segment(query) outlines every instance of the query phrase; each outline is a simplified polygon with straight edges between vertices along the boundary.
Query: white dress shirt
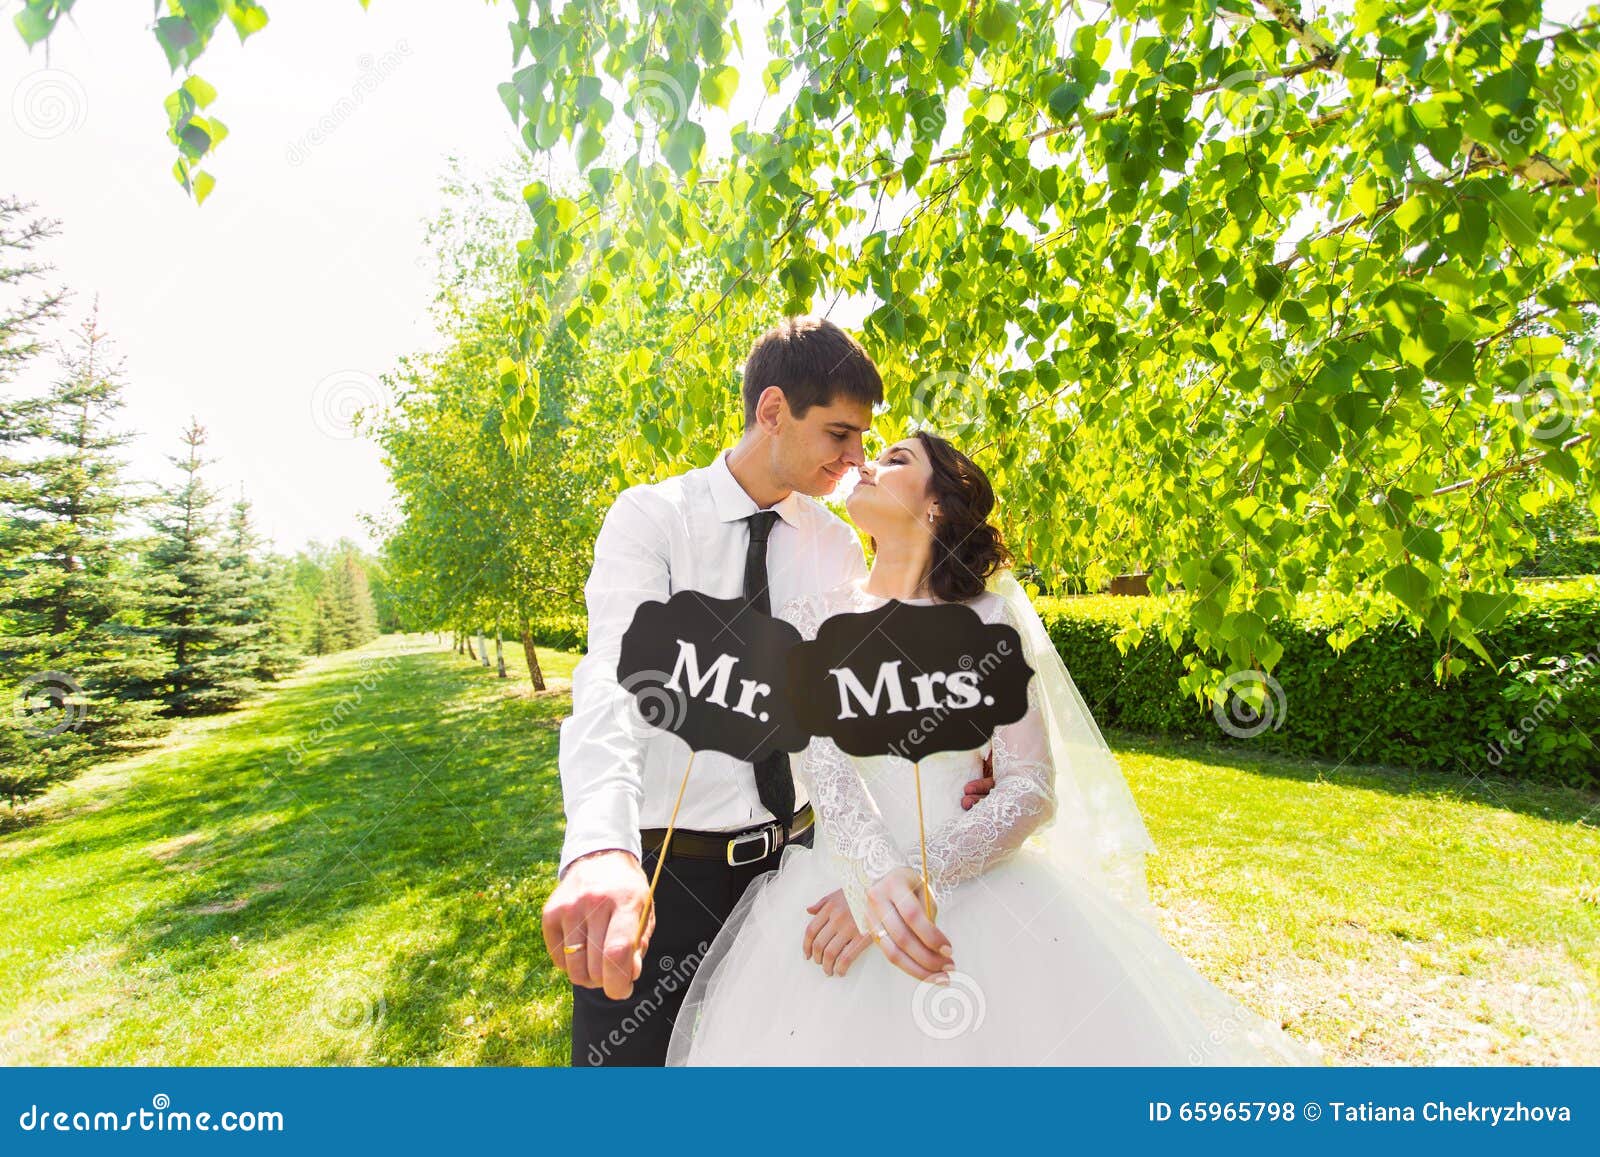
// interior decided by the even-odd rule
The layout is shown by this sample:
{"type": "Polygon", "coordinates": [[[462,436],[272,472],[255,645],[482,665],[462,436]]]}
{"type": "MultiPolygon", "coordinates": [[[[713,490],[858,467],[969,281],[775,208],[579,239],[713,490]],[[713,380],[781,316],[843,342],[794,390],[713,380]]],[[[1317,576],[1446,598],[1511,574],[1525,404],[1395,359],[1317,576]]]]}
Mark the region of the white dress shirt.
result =
{"type": "MultiPolygon", "coordinates": [[[[618,495],[597,536],[593,566],[585,588],[588,617],[588,651],[576,666],[572,683],[572,713],[561,725],[559,759],[566,824],[559,874],[578,856],[613,847],[641,854],[640,828],[666,828],[690,753],[685,744],[669,732],[653,732],[641,739],[615,675],[622,637],[642,601],[665,600],[680,590],[694,590],[716,598],[741,598],[750,524],[742,520],[761,509],[729,471],[725,451],[711,464],[656,483],[632,486],[618,495]]],[[[767,558],[771,606],[774,614],[792,598],[829,590],[868,573],[857,532],[817,500],[793,491],[770,508],[781,516],[771,529],[767,558]]],[[[760,801],[751,764],[712,750],[697,753],[677,818],[678,829],[731,832],[776,818],[760,801]]],[[[796,807],[807,802],[803,786],[796,784],[796,807]]]]}

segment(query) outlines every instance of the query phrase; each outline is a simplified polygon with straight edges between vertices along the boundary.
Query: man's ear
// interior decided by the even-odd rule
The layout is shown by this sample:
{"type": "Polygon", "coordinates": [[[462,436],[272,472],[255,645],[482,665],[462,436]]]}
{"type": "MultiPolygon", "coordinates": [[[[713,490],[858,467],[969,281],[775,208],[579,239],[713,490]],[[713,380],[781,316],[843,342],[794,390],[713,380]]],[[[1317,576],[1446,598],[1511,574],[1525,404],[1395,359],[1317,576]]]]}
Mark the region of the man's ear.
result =
{"type": "Polygon", "coordinates": [[[756,425],[770,436],[775,436],[782,421],[787,420],[790,415],[786,398],[780,386],[768,386],[758,398],[755,413],[756,425]]]}

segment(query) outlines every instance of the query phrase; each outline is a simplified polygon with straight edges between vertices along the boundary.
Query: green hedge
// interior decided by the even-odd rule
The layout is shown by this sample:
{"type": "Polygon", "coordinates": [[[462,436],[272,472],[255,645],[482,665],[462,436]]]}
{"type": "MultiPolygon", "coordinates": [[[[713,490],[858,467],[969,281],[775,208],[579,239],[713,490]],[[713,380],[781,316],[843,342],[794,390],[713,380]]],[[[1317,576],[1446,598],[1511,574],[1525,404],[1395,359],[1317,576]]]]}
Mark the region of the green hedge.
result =
{"type": "Polygon", "coordinates": [[[1531,607],[1504,620],[1483,638],[1487,650],[1503,662],[1500,672],[1478,663],[1440,687],[1431,674],[1440,647],[1399,621],[1381,624],[1337,654],[1326,640],[1335,627],[1300,621],[1272,632],[1285,649],[1272,674],[1282,692],[1271,694],[1271,723],[1221,714],[1179,691],[1183,654],[1195,651],[1189,633],[1177,653],[1153,630],[1124,656],[1112,639],[1134,616],[1137,600],[1105,596],[1041,600],[1040,614],[1098,722],[1143,733],[1206,738],[1331,759],[1478,774],[1495,774],[1582,787],[1600,784],[1600,585],[1591,579],[1567,583],[1530,586],[1531,607]],[[1223,727],[1224,719],[1237,731],[1255,731],[1249,738],[1238,738],[1223,727]]]}
{"type": "MultiPolygon", "coordinates": [[[[1335,760],[1508,776],[1581,787],[1600,785],[1600,580],[1582,579],[1564,583],[1528,584],[1531,607],[1507,618],[1484,637],[1486,649],[1503,662],[1500,672],[1479,664],[1440,687],[1432,676],[1439,645],[1399,622],[1381,624],[1337,654],[1326,640],[1335,627],[1306,620],[1273,630],[1285,651],[1271,675],[1281,690],[1271,724],[1223,714],[1233,731],[1256,731],[1248,739],[1228,732],[1211,708],[1180,691],[1184,654],[1195,651],[1188,635],[1177,653],[1153,630],[1124,656],[1113,641],[1120,628],[1133,622],[1142,599],[1097,596],[1040,599],[1040,614],[1098,723],[1147,734],[1206,739],[1335,760]]],[[[582,651],[586,634],[583,615],[561,615],[539,620],[533,634],[540,645],[582,651]]]]}

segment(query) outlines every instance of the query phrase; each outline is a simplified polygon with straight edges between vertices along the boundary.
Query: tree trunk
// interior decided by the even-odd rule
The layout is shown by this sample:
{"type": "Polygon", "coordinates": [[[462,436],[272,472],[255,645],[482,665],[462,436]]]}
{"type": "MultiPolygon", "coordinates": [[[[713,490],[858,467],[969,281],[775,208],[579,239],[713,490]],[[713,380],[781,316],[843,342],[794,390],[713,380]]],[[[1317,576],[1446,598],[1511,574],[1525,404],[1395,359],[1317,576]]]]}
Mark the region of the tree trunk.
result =
{"type": "Polygon", "coordinates": [[[495,633],[495,653],[499,679],[507,679],[507,671],[502,644],[501,628],[497,622],[495,633]]]}
{"type": "Polygon", "coordinates": [[[476,660],[477,657],[472,646],[472,641],[470,633],[465,633],[463,638],[465,649],[465,654],[471,659],[476,660]]]}
{"type": "Polygon", "coordinates": [[[536,649],[529,626],[524,622],[521,627],[520,635],[531,680],[534,690],[542,692],[546,687],[537,656],[536,649]]]}

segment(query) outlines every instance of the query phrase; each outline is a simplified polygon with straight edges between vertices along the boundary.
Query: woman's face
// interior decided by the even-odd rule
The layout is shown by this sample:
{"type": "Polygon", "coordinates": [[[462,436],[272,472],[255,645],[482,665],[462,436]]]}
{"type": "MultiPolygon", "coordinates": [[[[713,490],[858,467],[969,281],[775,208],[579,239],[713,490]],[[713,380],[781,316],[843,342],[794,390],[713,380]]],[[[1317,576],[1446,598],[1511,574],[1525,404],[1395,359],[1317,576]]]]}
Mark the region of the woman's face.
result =
{"type": "Polygon", "coordinates": [[[932,469],[923,443],[918,437],[909,437],[885,448],[876,458],[867,461],[859,468],[860,478],[845,503],[850,519],[862,530],[875,537],[884,537],[918,527],[931,532],[930,513],[937,509],[930,492],[932,469]]]}

